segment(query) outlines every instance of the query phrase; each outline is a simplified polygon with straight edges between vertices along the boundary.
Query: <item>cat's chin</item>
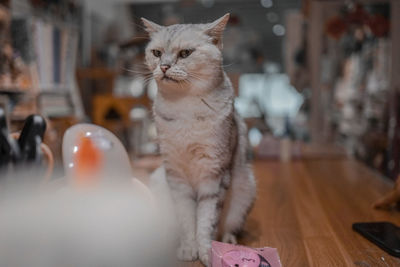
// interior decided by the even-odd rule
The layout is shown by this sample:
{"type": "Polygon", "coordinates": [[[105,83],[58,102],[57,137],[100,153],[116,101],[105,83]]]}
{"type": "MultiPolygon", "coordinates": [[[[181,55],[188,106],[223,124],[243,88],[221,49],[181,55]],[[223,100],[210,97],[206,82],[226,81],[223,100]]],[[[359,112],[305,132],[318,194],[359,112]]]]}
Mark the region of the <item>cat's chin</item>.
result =
{"type": "Polygon", "coordinates": [[[161,79],[162,82],[171,83],[171,82],[175,83],[179,83],[180,81],[173,78],[167,76],[163,76],[161,79]]]}
{"type": "Polygon", "coordinates": [[[169,78],[169,79],[162,78],[156,80],[158,86],[159,92],[162,92],[164,96],[168,95],[172,96],[173,95],[181,95],[189,91],[189,89],[185,83],[181,81],[169,78]]]}

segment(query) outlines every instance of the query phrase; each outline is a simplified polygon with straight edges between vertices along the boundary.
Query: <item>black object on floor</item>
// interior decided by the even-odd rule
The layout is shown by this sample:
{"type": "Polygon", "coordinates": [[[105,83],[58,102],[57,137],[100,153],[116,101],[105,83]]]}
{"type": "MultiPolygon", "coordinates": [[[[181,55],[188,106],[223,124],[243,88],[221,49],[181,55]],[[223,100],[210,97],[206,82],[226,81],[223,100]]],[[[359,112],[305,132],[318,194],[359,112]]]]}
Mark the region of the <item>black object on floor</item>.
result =
{"type": "Polygon", "coordinates": [[[364,237],[378,246],[389,254],[396,257],[400,257],[400,228],[393,224],[388,222],[371,222],[369,223],[354,223],[352,226],[353,230],[359,233],[364,237]]]}

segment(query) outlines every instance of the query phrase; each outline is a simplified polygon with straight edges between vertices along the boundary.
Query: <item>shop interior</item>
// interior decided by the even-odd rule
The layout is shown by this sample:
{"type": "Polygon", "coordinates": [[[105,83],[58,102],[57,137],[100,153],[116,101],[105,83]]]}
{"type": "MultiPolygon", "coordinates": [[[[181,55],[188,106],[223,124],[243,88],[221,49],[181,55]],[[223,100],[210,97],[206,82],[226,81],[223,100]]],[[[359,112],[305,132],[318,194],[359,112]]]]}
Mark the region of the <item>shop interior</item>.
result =
{"type": "MultiPolygon", "coordinates": [[[[223,35],[222,66],[231,82],[234,92],[234,108],[246,124],[248,145],[246,156],[253,170],[257,186],[255,202],[238,237],[238,244],[251,248],[273,248],[260,266],[400,266],[400,239],[391,244],[367,240],[356,228],[355,223],[389,222],[400,227],[400,213],[397,207],[400,198],[400,124],[400,1],[394,0],[90,0],[0,0],[0,204],[8,194],[9,181],[22,175],[30,188],[45,185],[47,192],[70,186],[67,178],[71,175],[71,154],[82,131],[92,132],[103,131],[111,143],[110,154],[94,157],[91,153],[77,155],[82,166],[104,170],[104,176],[114,177],[114,172],[125,171],[138,180],[139,187],[153,197],[157,195],[151,188],[150,182],[153,172],[165,163],[159,143],[153,105],[159,91],[157,82],[146,64],[146,48],[151,38],[141,17],[165,26],[190,23],[208,23],[230,13],[223,35]]],[[[92,238],[84,228],[73,228],[54,219],[60,211],[51,214],[55,206],[44,204],[48,209],[42,210],[51,237],[72,228],[81,238],[74,241],[91,240],[89,251],[103,260],[100,265],[86,265],[81,261],[66,260],[59,266],[140,266],[139,261],[125,265],[115,260],[123,258],[123,248],[137,249],[127,236],[117,231],[109,231],[109,236],[92,238]],[[115,251],[97,243],[112,245],[115,241],[115,251]],[[125,241],[131,245],[123,247],[125,241]]],[[[34,213],[15,213],[5,204],[6,214],[0,216],[0,243],[14,240],[11,234],[1,238],[3,232],[12,233],[25,229],[34,213]],[[17,214],[26,224],[1,223],[6,215],[17,214]]],[[[173,246],[161,242],[156,246],[146,237],[137,235],[143,250],[137,250],[135,261],[141,253],[152,250],[161,255],[173,246]]],[[[121,217],[115,216],[115,220],[129,221],[129,207],[121,204],[121,217]]],[[[80,205],[76,198],[58,204],[72,208],[80,205]]],[[[101,221],[101,212],[90,218],[106,228],[107,220],[101,221]]],[[[101,198],[87,205],[114,205],[101,198]]],[[[201,259],[181,266],[204,266],[201,259]]],[[[115,229],[129,227],[110,220],[115,229]]],[[[38,255],[49,259],[51,249],[38,255]]],[[[385,235],[396,235],[399,229],[388,231],[385,235]]],[[[243,266],[239,265],[218,265],[211,261],[209,266],[243,266]]],[[[150,205],[142,198],[139,206],[150,205]]],[[[32,224],[43,224],[36,217],[32,224]]],[[[92,145],[80,143],[90,151],[92,145]]],[[[56,196],[46,196],[57,202],[56,196]]]]}

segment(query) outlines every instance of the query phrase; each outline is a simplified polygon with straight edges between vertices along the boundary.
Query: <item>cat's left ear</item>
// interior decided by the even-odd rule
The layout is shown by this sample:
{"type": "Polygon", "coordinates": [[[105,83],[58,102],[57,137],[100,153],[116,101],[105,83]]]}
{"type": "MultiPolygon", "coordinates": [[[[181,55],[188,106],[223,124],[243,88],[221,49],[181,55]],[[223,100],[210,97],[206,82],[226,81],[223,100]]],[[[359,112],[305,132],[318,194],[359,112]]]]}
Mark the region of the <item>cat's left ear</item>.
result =
{"type": "Polygon", "coordinates": [[[162,26],[157,24],[142,17],[141,19],[145,27],[145,29],[150,35],[161,30],[164,27],[162,26]]]}
{"type": "Polygon", "coordinates": [[[222,38],[223,32],[226,26],[229,19],[230,15],[228,12],[227,14],[211,23],[207,24],[206,25],[205,33],[212,37],[213,39],[213,43],[219,47],[220,48],[222,48],[222,38]]]}

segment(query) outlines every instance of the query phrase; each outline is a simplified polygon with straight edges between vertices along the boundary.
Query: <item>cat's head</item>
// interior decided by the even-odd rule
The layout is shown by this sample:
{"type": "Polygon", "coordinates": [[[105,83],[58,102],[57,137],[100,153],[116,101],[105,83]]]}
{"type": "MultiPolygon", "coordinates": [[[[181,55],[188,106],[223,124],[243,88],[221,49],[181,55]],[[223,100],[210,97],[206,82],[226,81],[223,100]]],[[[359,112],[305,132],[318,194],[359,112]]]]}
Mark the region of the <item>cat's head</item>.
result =
{"type": "Polygon", "coordinates": [[[222,76],[222,35],[229,18],[229,13],[213,22],[206,24],[179,24],[168,26],[162,26],[148,20],[142,18],[146,30],[149,34],[151,39],[146,49],[146,62],[160,88],[171,88],[186,90],[205,90],[211,86],[222,76]]]}

